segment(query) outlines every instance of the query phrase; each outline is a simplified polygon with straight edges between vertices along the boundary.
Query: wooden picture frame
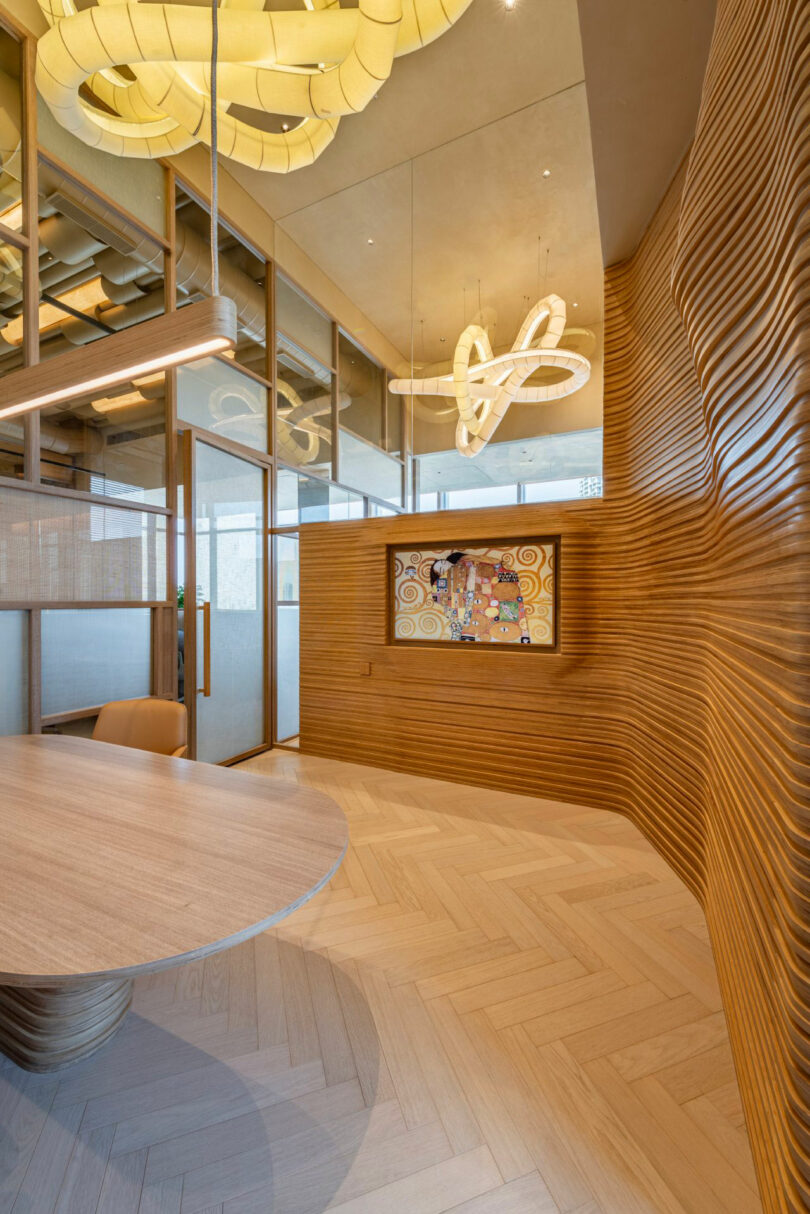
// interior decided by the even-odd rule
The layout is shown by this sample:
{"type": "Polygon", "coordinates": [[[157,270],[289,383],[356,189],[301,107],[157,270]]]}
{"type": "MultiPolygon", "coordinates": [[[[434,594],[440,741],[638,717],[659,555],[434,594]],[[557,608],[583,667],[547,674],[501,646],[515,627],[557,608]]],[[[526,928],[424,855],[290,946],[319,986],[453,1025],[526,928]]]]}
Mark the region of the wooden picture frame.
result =
{"type": "MultiPolygon", "coordinates": [[[[561,538],[558,534],[526,537],[503,537],[387,545],[387,643],[393,645],[506,652],[555,653],[560,652],[559,603],[561,538]],[[506,556],[505,571],[517,575],[519,594],[509,599],[508,618],[503,618],[504,605],[496,589],[502,584],[514,585],[515,578],[499,580],[500,555],[506,556]],[[526,567],[522,585],[520,549],[542,549],[552,569],[541,576],[542,563],[537,570],[526,567]],[[400,595],[404,577],[410,568],[409,580],[417,587],[412,611],[402,607],[400,595]],[[459,577],[452,570],[466,566],[468,583],[475,597],[458,614],[465,592],[458,589],[459,577]],[[425,562],[431,561],[430,569],[439,561],[449,561],[447,571],[438,571],[437,589],[428,586],[425,562]],[[540,588],[529,598],[524,594],[525,582],[531,577],[540,580],[540,588]],[[413,618],[414,635],[403,635],[402,621],[413,618]],[[496,571],[491,583],[485,575],[494,563],[496,571]],[[542,606],[543,612],[533,621],[533,610],[542,606]],[[505,634],[503,641],[494,633],[497,627],[505,634]],[[475,599],[490,597],[486,607],[475,599]],[[450,628],[459,633],[454,637],[446,635],[450,628]],[[479,576],[478,568],[485,570],[483,579],[479,576]],[[433,640],[432,632],[443,633],[433,640]]],[[[524,552],[524,562],[531,557],[524,552]]]]}

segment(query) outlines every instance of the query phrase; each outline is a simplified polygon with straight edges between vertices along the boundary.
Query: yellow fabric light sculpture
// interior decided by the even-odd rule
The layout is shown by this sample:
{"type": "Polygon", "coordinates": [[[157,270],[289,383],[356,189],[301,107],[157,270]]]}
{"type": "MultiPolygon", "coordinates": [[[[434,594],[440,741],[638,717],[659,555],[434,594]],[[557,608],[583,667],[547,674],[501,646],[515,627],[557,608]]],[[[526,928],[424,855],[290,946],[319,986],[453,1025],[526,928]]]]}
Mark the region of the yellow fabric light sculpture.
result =
{"type": "Polygon", "coordinates": [[[471,459],[486,446],[513,402],[539,404],[563,398],[580,389],[590,378],[591,367],[588,359],[575,351],[558,348],[566,326],[567,306],[559,296],[552,294],[537,303],[528,314],[511,350],[495,357],[487,332],[477,324],[471,324],[462,333],[455,350],[452,373],[420,380],[392,380],[388,389],[394,394],[455,397],[459,415],[456,433],[456,446],[461,455],[471,459]],[[560,382],[528,385],[526,381],[543,366],[568,373],[560,382]],[[480,361],[470,364],[474,349],[480,361]],[[537,332],[545,324],[538,339],[537,332]]]}
{"type": "MultiPolygon", "coordinates": [[[[454,24],[473,0],[359,0],[359,8],[342,8],[340,0],[305,0],[306,10],[263,12],[263,0],[223,0],[219,15],[218,86],[219,151],[228,158],[261,171],[288,172],[313,163],[334,138],[341,116],[362,111],[390,75],[394,59],[432,42],[454,24]],[[303,120],[293,130],[276,133],[267,132],[227,112],[233,105],[303,120]]],[[[211,15],[208,7],[180,4],[125,3],[103,0],[80,11],[73,0],[38,0],[51,29],[39,40],[36,79],[41,95],[60,124],[88,144],[117,155],[150,158],[172,155],[208,138],[210,127],[210,85],[211,15]]]]}

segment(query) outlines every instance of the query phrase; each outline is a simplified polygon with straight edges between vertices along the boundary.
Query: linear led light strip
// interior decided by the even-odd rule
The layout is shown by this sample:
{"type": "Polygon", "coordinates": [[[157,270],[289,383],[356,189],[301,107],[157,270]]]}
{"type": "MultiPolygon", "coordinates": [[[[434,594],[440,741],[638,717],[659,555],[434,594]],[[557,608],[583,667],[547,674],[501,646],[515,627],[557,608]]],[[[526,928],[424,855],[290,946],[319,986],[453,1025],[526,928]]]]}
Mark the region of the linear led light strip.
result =
{"type": "Polygon", "coordinates": [[[216,295],[100,340],[88,349],[84,347],[37,365],[17,370],[0,379],[0,419],[68,400],[142,376],[232,348],[236,341],[236,307],[231,299],[216,295]],[[144,348],[153,352],[149,358],[143,358],[144,348]]]}

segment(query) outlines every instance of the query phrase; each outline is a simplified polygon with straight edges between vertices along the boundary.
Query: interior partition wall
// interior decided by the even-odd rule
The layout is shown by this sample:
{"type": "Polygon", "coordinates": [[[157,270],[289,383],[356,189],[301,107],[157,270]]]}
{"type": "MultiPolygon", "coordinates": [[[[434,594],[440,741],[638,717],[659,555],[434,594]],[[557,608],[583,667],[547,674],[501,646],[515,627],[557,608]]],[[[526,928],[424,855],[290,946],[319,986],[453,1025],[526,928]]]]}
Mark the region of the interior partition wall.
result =
{"type": "MultiPolygon", "coordinates": [[[[340,346],[354,341],[325,310],[224,217],[220,226],[221,289],[237,303],[240,336],[232,358],[218,357],[0,424],[0,636],[3,656],[0,731],[90,731],[99,706],[110,699],[151,694],[187,700],[193,755],[225,763],[292,736],[298,692],[292,601],[276,602],[275,587],[284,593],[284,569],[274,578],[272,532],[318,519],[350,519],[403,508],[407,461],[401,400],[392,408],[383,389],[389,372],[355,344],[351,347],[364,376],[340,381],[340,346]],[[376,460],[383,472],[372,482],[360,474],[376,460]],[[341,448],[347,473],[358,484],[339,484],[341,448]],[[360,460],[347,454],[353,443],[361,446],[360,460]]],[[[34,80],[35,40],[0,14],[7,119],[19,130],[19,152],[0,171],[0,374],[103,339],[111,332],[183,306],[209,290],[208,203],[168,166],[106,158],[63,132],[37,104],[34,80]]]]}

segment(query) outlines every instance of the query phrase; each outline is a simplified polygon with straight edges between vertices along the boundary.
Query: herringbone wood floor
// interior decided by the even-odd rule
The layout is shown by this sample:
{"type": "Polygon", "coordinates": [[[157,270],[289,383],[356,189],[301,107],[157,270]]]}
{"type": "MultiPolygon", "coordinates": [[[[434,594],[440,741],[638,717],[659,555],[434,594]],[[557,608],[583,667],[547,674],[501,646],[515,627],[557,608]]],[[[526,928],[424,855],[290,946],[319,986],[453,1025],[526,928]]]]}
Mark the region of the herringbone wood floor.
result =
{"type": "Polygon", "coordinates": [[[350,819],[353,847],[332,886],[280,928],[228,953],[138,982],[133,1015],[109,1049],[57,1078],[27,1075],[6,1061],[0,1070],[0,1211],[32,1214],[315,1214],[328,1208],[344,1214],[698,1214],[753,1214],[760,1209],[704,920],[698,905],[631,825],[606,813],[278,752],[249,762],[250,769],[320,787],[340,801],[350,819]]]}

